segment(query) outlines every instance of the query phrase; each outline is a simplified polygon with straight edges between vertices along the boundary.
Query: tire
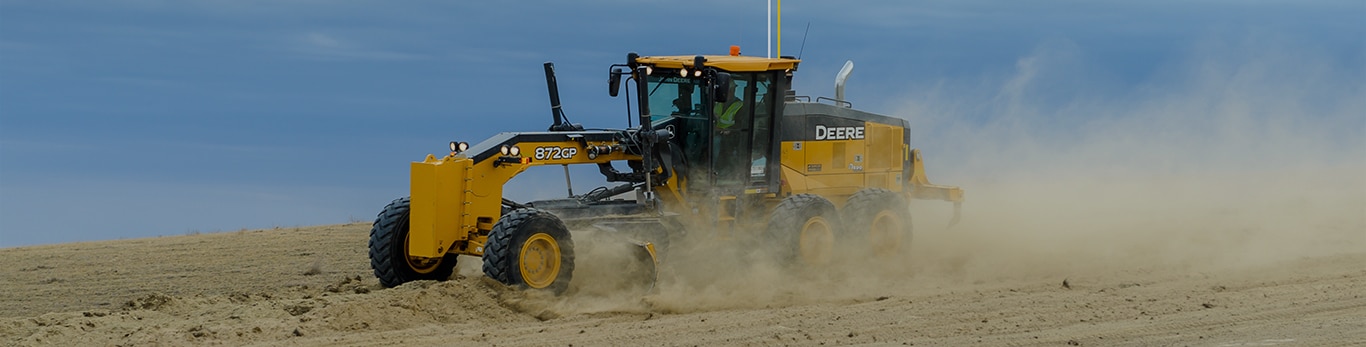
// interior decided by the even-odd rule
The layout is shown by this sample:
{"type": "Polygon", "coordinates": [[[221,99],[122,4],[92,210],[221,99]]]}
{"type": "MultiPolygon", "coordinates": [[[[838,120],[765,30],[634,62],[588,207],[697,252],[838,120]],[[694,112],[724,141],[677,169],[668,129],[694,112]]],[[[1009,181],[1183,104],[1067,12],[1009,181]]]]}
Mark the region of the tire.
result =
{"type": "Polygon", "coordinates": [[[483,256],[483,271],[489,277],[502,283],[523,289],[546,290],[558,295],[567,290],[574,270],[574,245],[567,228],[560,219],[547,211],[533,208],[522,208],[511,211],[502,217],[490,232],[483,256]]]}
{"type": "Polygon", "coordinates": [[[375,221],[370,233],[369,254],[373,271],[383,286],[391,288],[408,282],[420,280],[448,280],[453,274],[458,255],[449,254],[434,262],[425,262],[407,257],[407,244],[409,224],[410,198],[405,197],[394,200],[384,208],[375,221]]]}
{"type": "Polygon", "coordinates": [[[870,188],[859,191],[848,199],[842,214],[849,228],[847,233],[859,241],[856,253],[870,252],[873,256],[883,259],[897,255],[907,249],[912,235],[912,222],[906,201],[900,194],[881,188],[870,188]]]}
{"type": "Polygon", "coordinates": [[[777,205],[771,215],[766,233],[767,239],[776,243],[775,255],[778,261],[787,264],[803,264],[809,266],[827,265],[833,261],[836,247],[841,240],[840,217],[832,203],[819,195],[811,194],[797,194],[786,198],[777,205]]]}

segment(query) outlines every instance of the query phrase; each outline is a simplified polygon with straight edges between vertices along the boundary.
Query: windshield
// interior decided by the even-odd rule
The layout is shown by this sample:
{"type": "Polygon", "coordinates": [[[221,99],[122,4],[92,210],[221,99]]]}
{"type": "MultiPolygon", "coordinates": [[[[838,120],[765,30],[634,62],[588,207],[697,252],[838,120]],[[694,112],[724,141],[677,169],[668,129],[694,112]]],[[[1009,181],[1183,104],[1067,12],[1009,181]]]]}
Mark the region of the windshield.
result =
{"type": "Polygon", "coordinates": [[[695,118],[705,119],[702,108],[704,104],[703,100],[702,79],[655,74],[648,77],[647,87],[649,91],[650,119],[652,124],[672,117],[695,118]]]}

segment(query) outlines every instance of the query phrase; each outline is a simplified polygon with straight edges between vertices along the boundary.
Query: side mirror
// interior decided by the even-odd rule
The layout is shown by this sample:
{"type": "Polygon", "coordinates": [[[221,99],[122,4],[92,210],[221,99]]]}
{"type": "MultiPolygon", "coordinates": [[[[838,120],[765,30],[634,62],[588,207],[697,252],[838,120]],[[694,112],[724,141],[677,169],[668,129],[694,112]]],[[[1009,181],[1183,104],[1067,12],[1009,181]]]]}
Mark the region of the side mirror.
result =
{"type": "Polygon", "coordinates": [[[619,90],[621,82],[621,76],[624,72],[619,68],[614,68],[609,74],[609,95],[612,97],[617,97],[619,93],[619,90]]]}
{"type": "Polygon", "coordinates": [[[730,87],[732,80],[730,73],[720,72],[716,72],[712,82],[712,90],[713,102],[718,102],[728,100],[730,99],[730,87]]]}

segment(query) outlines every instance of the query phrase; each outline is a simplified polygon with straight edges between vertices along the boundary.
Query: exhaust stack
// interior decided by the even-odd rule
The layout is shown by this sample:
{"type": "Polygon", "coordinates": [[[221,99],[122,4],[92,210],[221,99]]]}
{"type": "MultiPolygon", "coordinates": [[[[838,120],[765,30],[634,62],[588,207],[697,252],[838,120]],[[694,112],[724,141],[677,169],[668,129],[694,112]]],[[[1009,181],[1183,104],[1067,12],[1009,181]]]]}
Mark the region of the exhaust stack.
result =
{"type": "Polygon", "coordinates": [[[835,99],[842,102],[846,101],[844,91],[846,82],[854,67],[852,60],[848,60],[836,76],[835,85],[835,99]]]}
{"type": "Polygon", "coordinates": [[[543,64],[544,68],[552,112],[553,122],[548,131],[583,131],[582,125],[570,123],[561,106],[558,90],[557,81],[555,75],[553,62],[547,62],[543,64]]]}

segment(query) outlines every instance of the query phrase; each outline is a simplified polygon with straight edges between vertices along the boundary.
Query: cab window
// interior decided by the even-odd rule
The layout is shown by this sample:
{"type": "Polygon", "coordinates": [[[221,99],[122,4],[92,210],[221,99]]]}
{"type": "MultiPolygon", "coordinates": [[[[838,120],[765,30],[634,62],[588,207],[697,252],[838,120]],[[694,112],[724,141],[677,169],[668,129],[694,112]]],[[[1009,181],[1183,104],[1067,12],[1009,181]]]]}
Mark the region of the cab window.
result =
{"type": "Polygon", "coordinates": [[[703,93],[700,79],[671,76],[663,76],[656,74],[648,77],[650,116],[652,124],[672,117],[695,118],[702,118],[703,93]]]}

